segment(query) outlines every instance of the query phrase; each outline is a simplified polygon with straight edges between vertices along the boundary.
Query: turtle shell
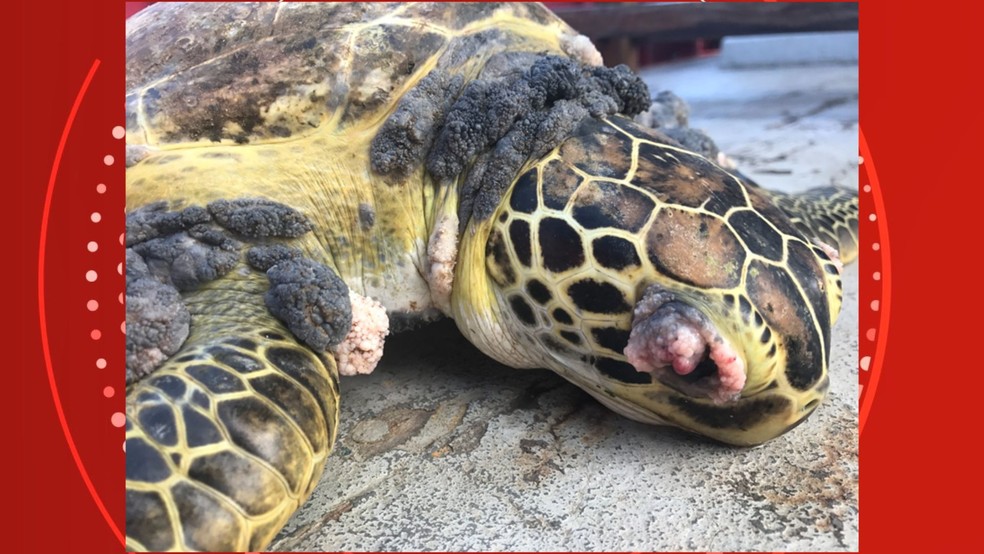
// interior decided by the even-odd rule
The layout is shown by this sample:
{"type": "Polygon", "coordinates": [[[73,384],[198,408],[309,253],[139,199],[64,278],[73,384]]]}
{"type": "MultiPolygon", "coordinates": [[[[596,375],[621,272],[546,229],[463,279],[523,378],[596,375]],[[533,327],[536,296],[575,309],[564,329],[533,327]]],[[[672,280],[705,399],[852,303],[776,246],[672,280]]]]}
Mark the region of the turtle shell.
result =
{"type": "Polygon", "coordinates": [[[479,67],[498,52],[548,52],[572,55],[597,63],[593,49],[586,50],[575,32],[540,4],[409,4],[343,3],[329,5],[301,3],[157,3],[128,20],[126,40],[127,134],[130,145],[160,146],[193,143],[253,143],[299,138],[316,130],[349,131],[358,126],[376,128],[406,91],[435,68],[469,76],[469,67],[479,67]]]}

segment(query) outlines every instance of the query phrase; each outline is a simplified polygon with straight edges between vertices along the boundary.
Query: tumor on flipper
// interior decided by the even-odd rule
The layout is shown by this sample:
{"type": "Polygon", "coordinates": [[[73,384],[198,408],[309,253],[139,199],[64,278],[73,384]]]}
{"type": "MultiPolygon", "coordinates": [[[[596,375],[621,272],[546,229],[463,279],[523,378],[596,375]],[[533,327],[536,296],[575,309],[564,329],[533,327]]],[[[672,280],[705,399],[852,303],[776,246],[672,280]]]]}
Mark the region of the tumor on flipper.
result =
{"type": "Polygon", "coordinates": [[[216,279],[228,273],[238,263],[240,244],[217,230],[201,225],[188,230],[163,237],[155,238],[134,246],[133,250],[142,256],[148,267],[150,273],[166,284],[170,284],[182,291],[192,290],[202,284],[216,279]]]}
{"type": "Polygon", "coordinates": [[[385,337],[389,334],[389,321],[384,307],[377,301],[349,291],[352,319],[351,329],[342,341],[332,349],[336,357],[339,373],[345,375],[367,374],[373,371],[382,356],[385,337]]]}
{"type": "Polygon", "coordinates": [[[352,327],[352,312],[347,287],[340,277],[329,268],[308,258],[292,258],[276,264],[267,270],[267,276],[270,281],[270,288],[264,297],[267,307],[273,315],[282,321],[298,339],[316,351],[323,351],[340,343],[352,327]]]}
{"type": "Polygon", "coordinates": [[[232,200],[218,200],[208,204],[208,211],[220,225],[242,236],[252,238],[265,238],[274,237],[291,238],[300,236],[310,231],[313,226],[305,216],[293,208],[284,204],[261,198],[239,198],[232,200]]]}
{"type": "Polygon", "coordinates": [[[194,206],[177,211],[168,210],[167,202],[158,202],[127,213],[126,306],[127,311],[126,360],[127,383],[141,379],[161,365],[182,346],[189,333],[191,316],[179,292],[194,290],[203,284],[226,275],[239,262],[241,244],[210,223],[211,217],[204,207],[194,206]]]}
{"type": "Polygon", "coordinates": [[[248,264],[254,269],[265,272],[275,265],[281,262],[302,257],[301,251],[296,248],[280,244],[254,246],[247,251],[246,258],[248,264]]]}
{"type": "Polygon", "coordinates": [[[126,383],[130,384],[149,374],[178,350],[188,336],[191,318],[176,289],[153,278],[142,258],[132,249],[127,249],[126,322],[126,383]]]}
{"type": "Polygon", "coordinates": [[[126,243],[127,247],[158,237],[170,235],[180,231],[184,231],[196,225],[209,222],[211,217],[203,207],[197,206],[188,207],[180,211],[168,211],[167,202],[161,201],[142,207],[127,214],[126,219],[126,243]]]}
{"type": "Polygon", "coordinates": [[[171,285],[182,291],[192,290],[202,284],[218,278],[229,272],[238,261],[241,244],[212,223],[212,217],[206,209],[200,206],[191,206],[178,211],[168,210],[168,203],[163,201],[147,205],[128,213],[126,217],[126,245],[142,258],[148,273],[164,284],[171,285]]]}

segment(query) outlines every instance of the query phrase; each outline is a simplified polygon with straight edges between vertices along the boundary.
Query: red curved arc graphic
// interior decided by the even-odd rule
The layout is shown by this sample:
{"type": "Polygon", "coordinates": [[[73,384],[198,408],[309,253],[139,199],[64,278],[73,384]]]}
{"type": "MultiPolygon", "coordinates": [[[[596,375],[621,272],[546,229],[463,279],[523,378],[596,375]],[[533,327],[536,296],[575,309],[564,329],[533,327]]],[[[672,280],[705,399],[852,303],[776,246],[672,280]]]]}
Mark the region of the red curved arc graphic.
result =
{"type": "Polygon", "coordinates": [[[859,434],[862,433],[875,396],[880,375],[887,341],[891,300],[891,286],[890,249],[887,224],[884,203],[870,151],[863,132],[859,127],[860,142],[859,146],[866,165],[866,169],[877,216],[881,262],[881,285],[882,289],[880,297],[878,336],[869,371],[870,375],[862,397],[859,412],[859,434]]]}
{"type": "Polygon", "coordinates": [[[48,382],[58,419],[68,446],[77,468],[89,493],[103,517],[121,544],[125,544],[124,535],[113,520],[96,490],[82,461],[67,422],[53,371],[47,328],[45,293],[45,265],[48,227],[51,203],[58,172],[68,137],[85,94],[101,62],[97,58],[93,63],[79,90],[69,113],[56,150],[47,186],[41,221],[38,255],[38,300],[41,341],[48,382]]]}

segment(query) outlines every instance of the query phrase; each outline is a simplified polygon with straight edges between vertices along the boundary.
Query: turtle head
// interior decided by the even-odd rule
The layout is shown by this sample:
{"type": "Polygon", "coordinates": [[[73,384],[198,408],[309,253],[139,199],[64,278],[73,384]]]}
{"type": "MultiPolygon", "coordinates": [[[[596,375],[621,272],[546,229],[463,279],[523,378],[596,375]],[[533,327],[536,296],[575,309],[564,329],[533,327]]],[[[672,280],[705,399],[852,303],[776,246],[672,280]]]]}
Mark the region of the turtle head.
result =
{"type": "Polygon", "coordinates": [[[754,445],[776,437],[807,418],[826,393],[830,329],[839,307],[839,266],[829,251],[808,241],[762,190],[745,184],[701,156],[662,142],[659,136],[622,118],[582,122],[573,136],[543,158],[528,165],[511,186],[494,215],[483,221],[468,221],[460,246],[452,308],[460,329],[487,354],[514,367],[548,367],[624,415],[640,421],[672,425],[731,444],[754,445]]]}

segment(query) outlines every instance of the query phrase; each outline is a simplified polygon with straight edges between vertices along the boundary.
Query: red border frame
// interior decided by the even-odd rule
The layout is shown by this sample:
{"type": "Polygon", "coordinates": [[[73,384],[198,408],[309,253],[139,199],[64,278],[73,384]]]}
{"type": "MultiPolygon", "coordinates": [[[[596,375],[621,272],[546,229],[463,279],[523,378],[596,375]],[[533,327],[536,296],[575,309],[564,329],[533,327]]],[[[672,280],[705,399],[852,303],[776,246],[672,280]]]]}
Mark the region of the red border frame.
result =
{"type": "MultiPolygon", "coordinates": [[[[978,296],[974,281],[963,276],[972,266],[947,264],[966,260],[980,240],[980,206],[965,193],[980,185],[974,181],[981,117],[973,63],[959,58],[975,50],[979,33],[970,1],[905,6],[891,0],[861,0],[861,58],[862,186],[871,185],[871,193],[862,193],[861,355],[872,355],[861,375],[861,548],[863,552],[927,550],[971,545],[978,509],[961,507],[964,497],[973,502],[981,488],[975,456],[962,454],[961,445],[974,442],[979,402],[957,398],[960,391],[980,391],[981,374],[966,355],[974,344],[980,319],[970,302],[978,296]],[[942,311],[948,306],[960,307],[968,322],[942,311]],[[869,308],[873,299],[881,301],[877,312],[869,308]],[[868,329],[875,329],[875,341],[867,341],[868,329]]],[[[122,275],[116,270],[123,259],[123,144],[111,131],[123,122],[123,62],[124,6],[113,2],[11,3],[14,13],[8,77],[15,94],[6,112],[20,118],[16,134],[8,130],[7,145],[15,147],[13,187],[21,201],[5,221],[16,220],[14,275],[23,278],[15,293],[18,309],[11,326],[19,330],[20,363],[8,371],[16,383],[3,406],[17,443],[10,449],[20,468],[12,478],[18,493],[11,507],[20,519],[10,527],[19,551],[123,550],[119,539],[124,522],[122,429],[113,425],[113,414],[123,411],[122,275]],[[89,269],[99,274],[95,283],[83,279],[89,269]],[[85,307],[90,298],[100,305],[94,312],[85,307]],[[96,252],[87,251],[90,240],[99,244],[96,252]],[[107,359],[107,368],[96,367],[98,358],[107,359]]]]}

